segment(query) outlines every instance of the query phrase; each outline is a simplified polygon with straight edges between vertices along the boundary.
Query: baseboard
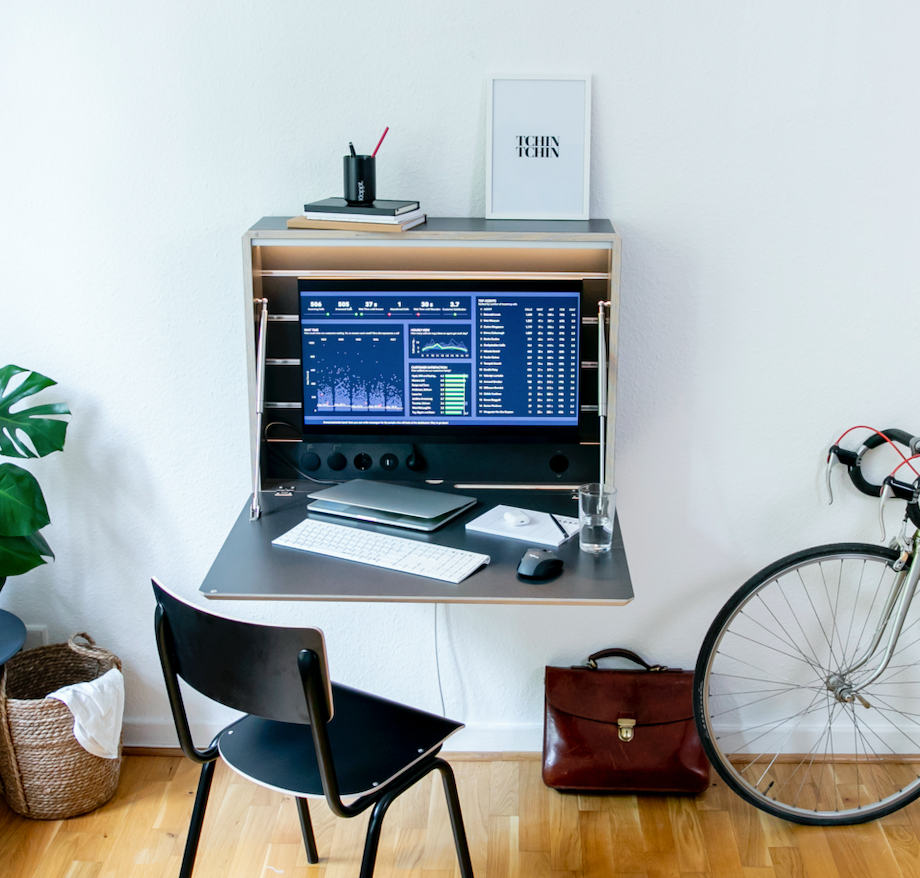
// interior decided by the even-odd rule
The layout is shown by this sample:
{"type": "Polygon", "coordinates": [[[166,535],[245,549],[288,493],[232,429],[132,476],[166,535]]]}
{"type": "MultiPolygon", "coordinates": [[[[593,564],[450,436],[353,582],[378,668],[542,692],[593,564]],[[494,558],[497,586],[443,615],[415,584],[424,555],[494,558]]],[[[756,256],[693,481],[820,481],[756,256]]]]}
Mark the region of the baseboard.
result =
{"type": "MultiPolygon", "coordinates": [[[[498,751],[482,752],[442,751],[445,758],[451,763],[470,762],[490,762],[497,761],[508,762],[539,761],[542,757],[541,752],[502,752],[498,751]]],[[[166,757],[175,758],[183,756],[181,749],[177,747],[145,747],[123,746],[123,755],[129,757],[166,757]]]]}
{"type": "MultiPolygon", "coordinates": [[[[123,752],[144,755],[141,751],[173,751],[180,753],[176,731],[172,722],[162,721],[134,721],[125,719],[123,723],[123,752]]],[[[211,724],[192,724],[191,729],[192,737],[196,745],[204,748],[221,728],[211,724]]]]}
{"type": "Polygon", "coordinates": [[[182,749],[178,747],[148,747],[124,745],[122,749],[123,756],[148,757],[183,757],[182,749]]]}
{"type": "MultiPolygon", "coordinates": [[[[532,754],[542,752],[542,725],[504,725],[474,724],[461,729],[446,742],[442,752],[456,759],[457,754],[477,754],[486,760],[489,754],[496,754],[495,758],[509,758],[508,754],[532,754]]],[[[124,752],[133,755],[176,755],[180,753],[175,729],[171,722],[130,721],[126,719],[123,730],[124,752]]],[[[199,746],[206,746],[222,727],[215,724],[194,724],[191,729],[193,738],[199,746]]]]}
{"type": "Polygon", "coordinates": [[[508,725],[472,724],[465,727],[449,738],[443,749],[445,753],[462,752],[482,753],[487,752],[514,753],[519,752],[542,752],[543,725],[508,725]]]}

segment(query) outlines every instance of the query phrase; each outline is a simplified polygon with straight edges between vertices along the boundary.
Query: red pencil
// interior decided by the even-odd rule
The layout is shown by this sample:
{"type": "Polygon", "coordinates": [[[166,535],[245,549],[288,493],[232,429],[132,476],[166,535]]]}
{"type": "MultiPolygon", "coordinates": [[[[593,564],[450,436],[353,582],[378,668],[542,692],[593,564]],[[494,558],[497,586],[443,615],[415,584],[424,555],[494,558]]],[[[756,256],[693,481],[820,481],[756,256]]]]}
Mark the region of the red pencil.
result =
{"type": "Polygon", "coordinates": [[[389,127],[386,127],[373,153],[372,152],[372,157],[375,157],[386,135],[389,130],[389,127]]]}

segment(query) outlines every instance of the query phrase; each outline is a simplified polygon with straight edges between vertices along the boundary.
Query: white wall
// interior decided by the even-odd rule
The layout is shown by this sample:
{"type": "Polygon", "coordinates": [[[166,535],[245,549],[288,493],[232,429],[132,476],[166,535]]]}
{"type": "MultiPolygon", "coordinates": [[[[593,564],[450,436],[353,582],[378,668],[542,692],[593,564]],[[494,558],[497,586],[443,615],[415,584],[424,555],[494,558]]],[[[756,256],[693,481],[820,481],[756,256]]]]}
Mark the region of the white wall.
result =
{"type": "MultiPolygon", "coordinates": [[[[874,504],[838,482],[838,502],[828,509],[822,491],[823,454],[838,434],[856,422],[920,432],[914,328],[920,260],[918,245],[920,85],[916,48],[920,11],[914,4],[596,0],[439,3],[354,0],[346,4],[234,0],[148,4],[35,2],[7,7],[0,40],[0,243],[2,255],[0,358],[54,376],[74,413],[66,451],[36,464],[51,510],[55,564],[8,582],[0,604],[60,639],[85,629],[123,658],[128,673],[127,744],[170,742],[166,700],[154,652],[150,574],[192,597],[247,496],[248,459],[240,236],[259,216],[294,213],[303,202],[339,192],[342,154],[349,140],[367,151],[388,124],[392,129],[378,157],[381,195],[418,198],[430,215],[483,215],[486,74],[591,72],[594,86],[591,214],[610,218],[624,238],[616,469],[622,525],[637,599],[627,608],[441,607],[441,656],[447,711],[471,724],[468,748],[538,749],[544,663],[571,663],[606,645],[627,645],[668,664],[690,666],[709,622],[729,593],[767,561],[820,541],[877,539],[874,504]]],[[[437,710],[432,606],[237,604],[220,608],[262,619],[314,622],[326,630],[337,678],[437,710]]],[[[196,701],[198,723],[213,726],[219,712],[196,701]]]]}

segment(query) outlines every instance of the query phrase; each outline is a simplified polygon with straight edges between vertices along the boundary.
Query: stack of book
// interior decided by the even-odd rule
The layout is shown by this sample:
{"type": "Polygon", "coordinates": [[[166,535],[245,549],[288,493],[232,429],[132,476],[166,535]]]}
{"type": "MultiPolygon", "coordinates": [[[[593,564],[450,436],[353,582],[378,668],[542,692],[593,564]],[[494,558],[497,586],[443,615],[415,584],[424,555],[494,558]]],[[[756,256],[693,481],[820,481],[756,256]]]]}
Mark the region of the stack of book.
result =
{"type": "Polygon", "coordinates": [[[293,217],[287,221],[288,228],[305,229],[324,229],[396,233],[405,231],[425,222],[426,218],[417,201],[376,200],[370,205],[349,205],[344,198],[329,198],[321,201],[305,204],[303,217],[293,217]]]}

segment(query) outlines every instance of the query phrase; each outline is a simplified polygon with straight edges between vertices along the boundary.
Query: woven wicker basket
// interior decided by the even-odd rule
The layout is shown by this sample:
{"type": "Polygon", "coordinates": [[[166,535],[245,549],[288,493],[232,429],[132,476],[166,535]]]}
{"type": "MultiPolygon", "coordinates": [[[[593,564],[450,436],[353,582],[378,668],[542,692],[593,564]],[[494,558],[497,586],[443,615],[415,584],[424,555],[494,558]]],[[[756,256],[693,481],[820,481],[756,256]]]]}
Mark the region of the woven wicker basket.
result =
{"type": "Polygon", "coordinates": [[[8,804],[14,811],[28,818],[56,820],[83,814],[100,806],[111,798],[117,787],[121,764],[121,755],[116,759],[106,759],[90,754],[78,743],[73,733],[74,717],[65,703],[44,697],[64,686],[94,680],[113,668],[121,669],[121,661],[109,651],[95,646],[95,642],[86,633],[74,634],[68,642],[40,647],[22,652],[7,662],[0,678],[0,777],[8,804]],[[83,638],[90,646],[75,643],[75,638],[83,638]]]}

